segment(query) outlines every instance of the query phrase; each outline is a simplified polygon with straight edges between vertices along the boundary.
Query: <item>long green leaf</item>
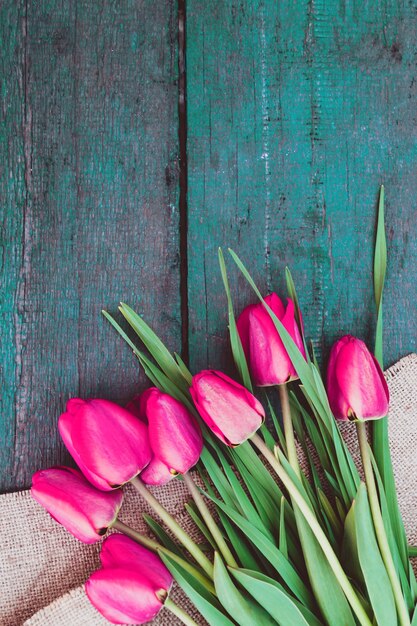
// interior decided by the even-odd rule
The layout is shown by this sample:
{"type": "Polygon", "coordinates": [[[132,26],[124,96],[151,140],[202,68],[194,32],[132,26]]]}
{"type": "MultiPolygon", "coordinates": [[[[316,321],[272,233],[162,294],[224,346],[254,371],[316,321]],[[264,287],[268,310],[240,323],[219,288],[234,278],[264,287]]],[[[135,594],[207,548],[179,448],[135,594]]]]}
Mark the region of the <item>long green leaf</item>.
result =
{"type": "Polygon", "coordinates": [[[229,507],[219,500],[206,494],[236,525],[261,552],[263,555],[280,575],[287,586],[297,598],[307,606],[313,606],[314,602],[310,592],[292,565],[280,551],[277,546],[247,520],[233,509],[229,507]]]}
{"type": "Polygon", "coordinates": [[[181,368],[165,345],[156,334],[142,318],[130,307],[126,303],[121,303],[119,309],[122,314],[149,351],[161,369],[166,375],[172,381],[187,395],[189,384],[184,376],[181,368]]]}
{"type": "Polygon", "coordinates": [[[225,615],[221,606],[216,597],[211,594],[192,576],[170,558],[164,554],[160,554],[162,560],[173,575],[175,579],[198,610],[211,626],[235,626],[236,622],[231,620],[225,615]]]}
{"type": "MultiPolygon", "coordinates": [[[[398,504],[392,463],[389,445],[388,428],[388,416],[374,422],[372,426],[372,449],[385,490],[392,528],[405,572],[409,571],[409,564],[407,550],[407,540],[398,504]]],[[[385,199],[384,187],[381,186],[379,199],[376,236],[374,255],[374,269],[373,273],[374,283],[374,292],[377,315],[375,342],[375,356],[383,368],[383,308],[382,304],[387,262],[387,247],[386,243],[384,209],[385,199]]],[[[410,587],[416,587],[414,575],[410,569],[410,587]]]]}
{"type": "Polygon", "coordinates": [[[221,558],[217,553],[215,553],[214,564],[214,581],[216,592],[221,603],[229,613],[238,622],[239,626],[276,626],[277,622],[258,603],[243,595],[234,584],[221,558]]]}
{"type": "Polygon", "coordinates": [[[358,490],[354,515],[358,557],[365,581],[369,597],[377,622],[379,626],[395,626],[397,622],[397,617],[395,603],[391,585],[377,544],[365,485],[362,483],[358,490]]]}
{"type": "Polygon", "coordinates": [[[280,626],[312,626],[312,622],[307,622],[301,612],[284,590],[273,584],[272,579],[263,580],[258,578],[255,573],[250,572],[243,570],[229,568],[229,570],[236,579],[253,597],[256,601],[264,607],[280,626]]]}
{"type": "Polygon", "coordinates": [[[223,253],[220,247],[218,251],[218,256],[222,279],[225,289],[227,299],[228,309],[229,329],[232,352],[235,364],[242,382],[251,392],[253,390],[249,371],[242,345],[237,329],[232,300],[223,253]]]}

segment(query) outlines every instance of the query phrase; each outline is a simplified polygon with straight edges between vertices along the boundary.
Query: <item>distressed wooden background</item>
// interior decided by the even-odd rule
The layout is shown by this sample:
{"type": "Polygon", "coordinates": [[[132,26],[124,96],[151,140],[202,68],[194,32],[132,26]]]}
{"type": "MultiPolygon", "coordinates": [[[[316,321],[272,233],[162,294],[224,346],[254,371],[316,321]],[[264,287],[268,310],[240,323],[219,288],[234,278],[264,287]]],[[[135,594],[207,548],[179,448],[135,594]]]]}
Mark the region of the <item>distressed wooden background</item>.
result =
{"type": "MultiPolygon", "coordinates": [[[[307,329],[324,364],[332,340],[341,333],[351,332],[372,341],[373,327],[371,268],[376,203],[379,185],[385,182],[389,261],[385,301],[386,365],[416,348],[417,248],[417,0],[335,0],[283,1],[269,0],[158,0],[3,0],[0,4],[1,120],[0,124],[1,246],[1,303],[0,490],[28,487],[32,471],[67,459],[56,432],[56,422],[68,396],[103,396],[123,402],[146,384],[128,349],[99,315],[102,307],[115,311],[119,300],[126,300],[141,312],[172,349],[181,350],[193,367],[220,366],[228,360],[225,303],[217,261],[217,246],[232,247],[239,253],[264,291],[284,288],[283,268],[288,263],[296,280],[307,329]],[[177,23],[185,13],[185,36],[177,23]]],[[[254,297],[230,263],[232,287],[238,311],[254,297]]]]}

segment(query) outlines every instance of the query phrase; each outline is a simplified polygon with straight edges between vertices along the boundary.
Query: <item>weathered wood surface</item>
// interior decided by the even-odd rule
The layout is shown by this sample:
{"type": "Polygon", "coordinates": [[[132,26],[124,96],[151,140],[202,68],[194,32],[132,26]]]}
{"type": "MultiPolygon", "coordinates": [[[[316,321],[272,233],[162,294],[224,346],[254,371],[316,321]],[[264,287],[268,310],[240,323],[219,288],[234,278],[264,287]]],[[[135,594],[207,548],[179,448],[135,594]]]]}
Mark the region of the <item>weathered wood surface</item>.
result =
{"type": "Polygon", "coordinates": [[[2,243],[1,424],[0,469],[2,490],[29,485],[32,472],[66,458],[56,430],[56,420],[69,396],[104,396],[123,401],[138,389],[138,369],[131,354],[100,314],[102,307],[115,311],[118,301],[123,299],[139,309],[174,349],[178,349],[181,336],[178,241],[177,40],[176,2],[170,1],[131,0],[96,2],[85,0],[0,2],[2,101],[1,149],[2,243]]]}
{"type": "MultiPolygon", "coordinates": [[[[227,353],[225,300],[217,260],[217,246],[232,247],[247,264],[262,290],[284,292],[284,266],[291,268],[299,293],[308,334],[325,362],[330,344],[338,334],[350,332],[371,340],[373,327],[371,260],[376,202],[379,184],[386,183],[386,209],[389,240],[389,264],[385,302],[385,340],[387,365],[416,348],[417,332],[416,298],[417,294],[416,265],[417,130],[416,123],[417,78],[416,73],[417,2],[345,0],[300,2],[267,0],[213,1],[187,0],[188,157],[190,352],[193,367],[219,366],[227,353]]],[[[237,311],[255,298],[252,292],[230,262],[230,275],[237,311]]]]}
{"type": "MultiPolygon", "coordinates": [[[[372,340],[373,326],[371,264],[375,209],[379,184],[386,184],[390,260],[385,299],[386,364],[417,348],[416,211],[417,183],[416,78],[417,0],[306,2],[186,0],[187,110],[188,196],[188,267],[180,267],[180,221],[178,167],[179,146],[177,104],[177,8],[175,0],[131,0],[95,2],[84,0],[8,0],[0,3],[2,102],[0,161],[2,224],[0,490],[28,486],[32,471],[67,458],[54,426],[68,396],[102,395],[122,402],[138,388],[138,369],[128,349],[99,315],[102,306],[114,311],[119,298],[131,302],[177,351],[189,317],[188,337],[191,367],[221,366],[228,357],[225,301],[217,260],[217,246],[233,247],[247,264],[262,289],[284,291],[283,267],[288,263],[296,280],[308,333],[324,363],[333,338],[348,331],[372,340]],[[188,280],[188,314],[181,299],[188,280]]],[[[255,298],[230,262],[230,275],[237,311],[255,298]]]]}

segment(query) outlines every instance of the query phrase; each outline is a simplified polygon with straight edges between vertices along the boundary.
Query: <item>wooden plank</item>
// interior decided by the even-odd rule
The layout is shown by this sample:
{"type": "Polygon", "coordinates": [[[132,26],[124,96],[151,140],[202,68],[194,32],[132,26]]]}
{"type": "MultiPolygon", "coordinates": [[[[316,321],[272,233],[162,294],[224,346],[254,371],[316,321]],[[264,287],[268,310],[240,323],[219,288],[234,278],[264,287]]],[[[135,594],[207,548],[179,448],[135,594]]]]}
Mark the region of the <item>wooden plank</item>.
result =
{"type": "MultiPolygon", "coordinates": [[[[9,47],[1,52],[12,71],[6,74],[11,119],[3,127],[10,138],[12,164],[16,163],[16,194],[6,187],[10,200],[4,220],[7,296],[7,308],[4,318],[7,331],[3,352],[8,393],[3,399],[3,430],[1,490],[28,486],[32,471],[67,459],[56,431],[56,422],[68,396],[104,396],[124,403],[144,383],[133,357],[99,313],[102,307],[115,311],[119,300],[127,301],[137,308],[173,348],[179,349],[181,331],[178,250],[177,81],[176,6],[174,1],[129,0],[94,3],[88,1],[28,0],[27,12],[11,3],[9,25],[1,23],[6,36],[11,37],[9,47]],[[16,310],[12,326],[6,312],[16,310]],[[23,76],[20,86],[14,82],[16,72],[23,76]]],[[[6,170],[3,174],[4,185],[10,185],[6,170]]]]}
{"type": "MultiPolygon", "coordinates": [[[[417,157],[416,126],[416,2],[340,0],[333,2],[318,0],[302,3],[269,0],[220,2],[187,1],[187,56],[188,156],[190,352],[193,369],[221,366],[229,350],[226,334],[226,305],[217,263],[217,246],[232,247],[247,265],[262,290],[284,292],[284,266],[289,264],[298,288],[308,335],[313,339],[320,358],[325,362],[331,342],[339,335],[349,332],[373,341],[373,303],[371,275],[375,211],[379,184],[385,183],[390,256],[385,303],[386,364],[417,348],[417,320],[413,310],[417,295],[416,264],[417,243],[410,233],[416,230],[417,157]]],[[[237,312],[255,298],[237,271],[229,264],[237,312]]]]}

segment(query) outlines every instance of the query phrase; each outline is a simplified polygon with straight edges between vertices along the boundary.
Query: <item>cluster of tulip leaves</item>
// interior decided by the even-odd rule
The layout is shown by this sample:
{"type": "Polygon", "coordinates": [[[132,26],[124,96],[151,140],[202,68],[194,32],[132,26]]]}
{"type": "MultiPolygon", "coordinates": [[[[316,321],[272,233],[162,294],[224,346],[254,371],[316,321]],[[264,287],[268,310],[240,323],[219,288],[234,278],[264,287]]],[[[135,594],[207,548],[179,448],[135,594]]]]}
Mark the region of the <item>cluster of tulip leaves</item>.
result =
{"type": "MultiPolygon", "coordinates": [[[[258,626],[278,624],[282,626],[354,626],[359,623],[393,626],[399,623],[393,593],[376,538],[366,487],[335,422],[312,346],[309,353],[304,335],[306,361],[286,329],[268,306],[243,263],[233,251],[229,250],[231,257],[269,313],[300,379],[291,384],[290,400],[293,424],[300,449],[305,461],[299,476],[288,461],[285,437],[269,396],[261,398],[268,411],[271,428],[261,427],[261,436],[291,479],[321,526],[353,587],[369,621],[361,621],[353,610],[331,566],[329,559],[306,520],[281,484],[256,452],[250,440],[234,448],[225,446],[202,424],[205,446],[196,469],[200,478],[201,492],[217,513],[219,525],[239,567],[227,566],[218,552],[212,536],[194,504],[185,506],[203,539],[202,547],[213,555],[214,571],[213,582],[185,570],[179,562],[164,554],[160,555],[178,583],[207,622],[214,626],[258,626]]],[[[388,442],[387,417],[373,423],[371,456],[385,529],[405,603],[412,616],[411,626],[417,626],[417,585],[409,559],[409,549],[398,505],[388,442]]],[[[189,392],[192,375],[178,354],[172,354],[142,318],[125,304],[121,304],[120,311],[147,351],[139,349],[122,328],[108,313],[102,312],[130,346],[152,383],[184,404],[196,416],[189,392]]],[[[382,367],[382,296],[386,265],[386,246],[384,224],[384,191],[381,187],[374,260],[374,287],[377,312],[375,354],[382,367]]],[[[231,349],[239,378],[249,390],[254,391],[236,323],[223,252],[219,249],[219,262],[227,299],[231,349]]],[[[184,556],[183,552],[156,520],[146,515],[145,519],[157,539],[175,554],[184,556]]],[[[296,318],[302,331],[297,294],[288,268],[286,274],[288,294],[295,304],[296,318]]]]}

